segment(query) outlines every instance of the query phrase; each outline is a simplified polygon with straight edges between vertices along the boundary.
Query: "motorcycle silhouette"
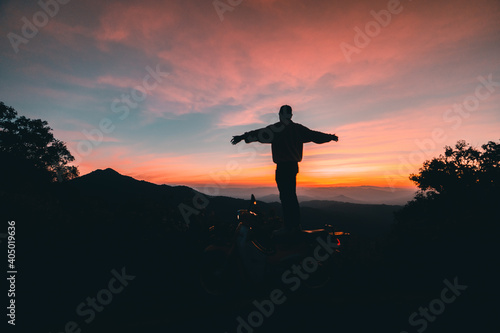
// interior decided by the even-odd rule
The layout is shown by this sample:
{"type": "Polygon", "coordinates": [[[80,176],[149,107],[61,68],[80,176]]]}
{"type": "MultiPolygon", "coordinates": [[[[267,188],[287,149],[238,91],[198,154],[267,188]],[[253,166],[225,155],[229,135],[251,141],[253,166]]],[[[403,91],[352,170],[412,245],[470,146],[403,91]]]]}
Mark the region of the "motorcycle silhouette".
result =
{"type": "Polygon", "coordinates": [[[226,295],[240,289],[258,286],[281,278],[281,281],[293,281],[291,276],[285,276],[293,265],[302,265],[309,273],[303,283],[309,288],[318,288],[327,284],[335,270],[343,245],[343,240],[350,234],[342,231],[336,231],[332,225],[325,225],[322,229],[302,230],[287,235],[279,236],[274,235],[273,231],[279,228],[282,223],[278,217],[267,217],[259,212],[256,199],[252,194],[249,209],[241,209],[237,211],[235,223],[228,229],[222,231],[214,225],[210,226],[211,241],[204,251],[201,265],[200,276],[201,285],[208,294],[219,296],[226,295]]]}

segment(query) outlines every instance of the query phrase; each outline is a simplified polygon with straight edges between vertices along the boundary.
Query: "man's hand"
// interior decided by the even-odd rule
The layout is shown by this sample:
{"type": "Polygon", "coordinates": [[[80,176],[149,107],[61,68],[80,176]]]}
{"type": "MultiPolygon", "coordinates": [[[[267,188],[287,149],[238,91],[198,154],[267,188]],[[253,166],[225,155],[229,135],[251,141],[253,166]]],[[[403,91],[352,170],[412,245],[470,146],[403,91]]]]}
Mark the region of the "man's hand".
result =
{"type": "Polygon", "coordinates": [[[331,140],[337,142],[338,142],[338,137],[334,134],[331,135],[331,140]]]}
{"type": "Polygon", "coordinates": [[[242,135],[238,135],[240,136],[233,136],[232,140],[231,138],[231,142],[234,146],[235,145],[244,139],[244,136],[242,135]]]}

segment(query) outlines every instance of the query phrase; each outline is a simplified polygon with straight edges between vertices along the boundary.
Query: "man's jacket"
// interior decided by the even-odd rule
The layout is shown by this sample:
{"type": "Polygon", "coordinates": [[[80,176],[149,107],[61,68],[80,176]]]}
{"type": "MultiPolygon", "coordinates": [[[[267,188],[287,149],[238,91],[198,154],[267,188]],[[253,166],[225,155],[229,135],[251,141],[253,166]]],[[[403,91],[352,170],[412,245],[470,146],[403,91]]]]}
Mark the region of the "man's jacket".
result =
{"type": "Polygon", "coordinates": [[[303,150],[303,143],[312,142],[319,144],[328,142],[332,140],[332,135],[312,130],[300,124],[291,121],[287,126],[281,121],[263,128],[244,133],[245,141],[247,143],[253,142],[270,143],[272,147],[272,153],[274,163],[287,162],[299,162],[302,160],[303,150]]]}

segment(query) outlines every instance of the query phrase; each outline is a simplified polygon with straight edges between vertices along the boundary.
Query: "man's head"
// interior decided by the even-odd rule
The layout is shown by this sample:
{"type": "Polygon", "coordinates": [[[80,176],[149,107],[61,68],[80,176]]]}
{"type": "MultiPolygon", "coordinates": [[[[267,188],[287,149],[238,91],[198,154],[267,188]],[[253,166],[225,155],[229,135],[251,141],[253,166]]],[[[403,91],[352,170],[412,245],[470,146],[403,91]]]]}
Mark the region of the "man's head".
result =
{"type": "Polygon", "coordinates": [[[292,108],[288,105],[282,105],[279,112],[280,121],[284,123],[288,123],[291,120],[292,116],[292,108]]]}

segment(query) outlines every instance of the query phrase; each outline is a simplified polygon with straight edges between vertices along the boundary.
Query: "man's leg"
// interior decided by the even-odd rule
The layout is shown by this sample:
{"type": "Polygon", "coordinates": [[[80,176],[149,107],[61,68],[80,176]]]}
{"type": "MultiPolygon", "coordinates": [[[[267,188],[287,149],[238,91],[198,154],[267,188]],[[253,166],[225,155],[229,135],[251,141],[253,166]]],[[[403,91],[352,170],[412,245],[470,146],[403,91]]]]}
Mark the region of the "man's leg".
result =
{"type": "Polygon", "coordinates": [[[285,227],[292,229],[298,229],[300,226],[300,209],[296,193],[296,176],[298,172],[298,163],[282,163],[277,165],[276,174],[276,181],[280,194],[280,198],[282,205],[285,227]]]}

